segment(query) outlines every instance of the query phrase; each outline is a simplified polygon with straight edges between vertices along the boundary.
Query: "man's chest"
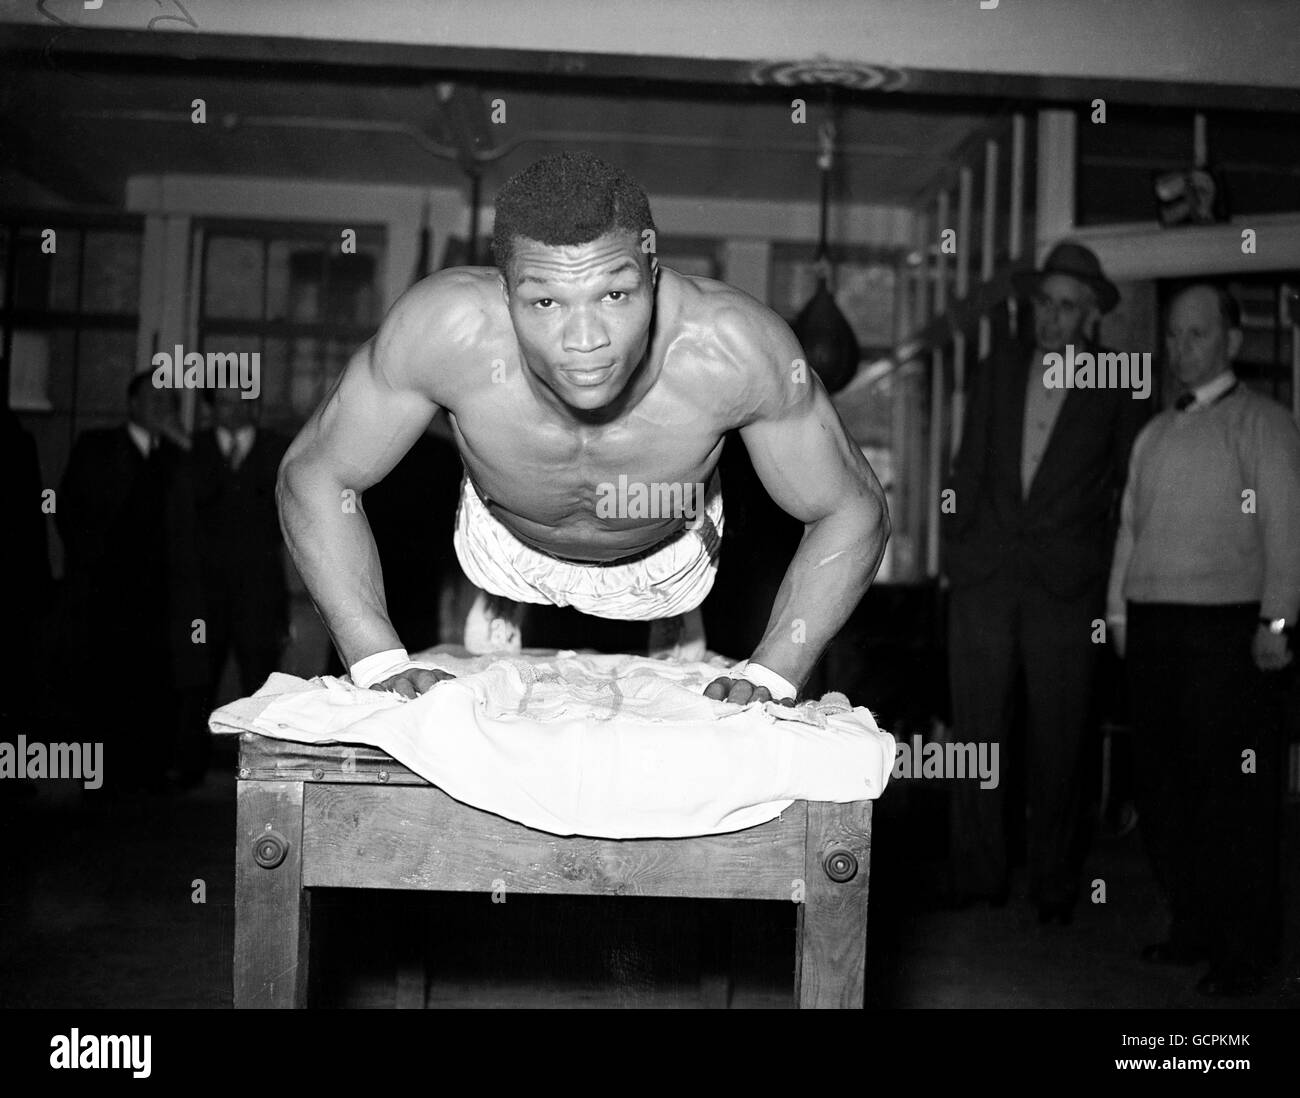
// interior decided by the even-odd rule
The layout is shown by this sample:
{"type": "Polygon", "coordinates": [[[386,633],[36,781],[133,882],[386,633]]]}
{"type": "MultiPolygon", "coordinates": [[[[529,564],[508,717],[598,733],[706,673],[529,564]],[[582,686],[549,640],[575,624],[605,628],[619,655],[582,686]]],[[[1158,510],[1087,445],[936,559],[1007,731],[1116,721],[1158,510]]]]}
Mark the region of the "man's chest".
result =
{"type": "Polygon", "coordinates": [[[722,451],[722,432],[708,415],[691,408],[679,408],[671,415],[656,406],[640,410],[623,422],[601,427],[564,427],[539,417],[473,411],[451,419],[463,462],[479,490],[494,507],[533,522],[550,525],[576,521],[608,529],[628,528],[691,514],[694,499],[701,495],[722,451]]]}

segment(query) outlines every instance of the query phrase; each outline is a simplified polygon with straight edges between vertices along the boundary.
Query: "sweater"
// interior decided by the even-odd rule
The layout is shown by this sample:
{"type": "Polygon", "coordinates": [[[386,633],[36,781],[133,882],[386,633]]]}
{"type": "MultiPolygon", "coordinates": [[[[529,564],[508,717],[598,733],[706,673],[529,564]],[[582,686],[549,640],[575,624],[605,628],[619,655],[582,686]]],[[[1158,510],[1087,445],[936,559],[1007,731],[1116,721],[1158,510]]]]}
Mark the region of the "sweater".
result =
{"type": "Polygon", "coordinates": [[[1132,451],[1108,593],[1107,618],[1124,620],[1125,601],[1214,605],[1259,601],[1263,617],[1295,620],[1300,604],[1300,432],[1282,405],[1239,384],[1235,390],[1207,407],[1187,411],[1167,410],[1154,417],[1137,438],[1132,451]]]}

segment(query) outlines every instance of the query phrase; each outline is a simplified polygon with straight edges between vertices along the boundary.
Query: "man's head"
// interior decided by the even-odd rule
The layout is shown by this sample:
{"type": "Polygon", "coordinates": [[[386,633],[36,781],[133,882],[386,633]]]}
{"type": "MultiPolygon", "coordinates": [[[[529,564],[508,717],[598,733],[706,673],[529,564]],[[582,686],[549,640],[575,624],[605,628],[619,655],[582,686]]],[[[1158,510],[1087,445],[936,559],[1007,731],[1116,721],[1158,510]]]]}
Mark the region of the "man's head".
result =
{"type": "Polygon", "coordinates": [[[588,154],[562,153],[539,161],[512,177],[497,196],[493,248],[511,318],[526,366],[565,403],[582,411],[602,408],[616,399],[634,374],[648,346],[658,267],[653,252],[655,228],[644,191],[621,171],[588,154]]]}
{"type": "Polygon", "coordinates": [[[203,389],[201,396],[210,409],[213,427],[223,427],[233,431],[247,425],[256,425],[260,403],[258,399],[245,399],[240,388],[219,387],[211,389],[203,389]]]}
{"type": "Polygon", "coordinates": [[[152,433],[159,431],[159,425],[175,419],[176,409],[173,389],[156,387],[152,382],[152,374],[146,370],[133,376],[127,386],[128,417],[130,421],[152,433]]]}
{"type": "Polygon", "coordinates": [[[1240,307],[1231,294],[1221,287],[1210,283],[1196,283],[1181,289],[1170,305],[1166,328],[1166,345],[1171,371],[1183,386],[1190,390],[1203,385],[1228,369],[1240,350],[1242,339],[1240,307]]]}
{"type": "Polygon", "coordinates": [[[1038,349],[1044,353],[1062,353],[1067,344],[1081,345],[1093,339],[1100,316],[1110,311],[1119,300],[1118,290],[1105,276],[1095,253],[1079,243],[1067,240],[1054,245],[1038,271],[1021,271],[1013,276],[1013,286],[1020,295],[1032,297],[1034,312],[1034,333],[1038,349]]]}
{"type": "Polygon", "coordinates": [[[1051,274],[1040,280],[1038,288],[1033,298],[1035,339],[1038,349],[1044,353],[1063,353],[1068,343],[1079,347],[1091,338],[1100,315],[1095,293],[1085,282],[1065,274],[1051,274]]]}

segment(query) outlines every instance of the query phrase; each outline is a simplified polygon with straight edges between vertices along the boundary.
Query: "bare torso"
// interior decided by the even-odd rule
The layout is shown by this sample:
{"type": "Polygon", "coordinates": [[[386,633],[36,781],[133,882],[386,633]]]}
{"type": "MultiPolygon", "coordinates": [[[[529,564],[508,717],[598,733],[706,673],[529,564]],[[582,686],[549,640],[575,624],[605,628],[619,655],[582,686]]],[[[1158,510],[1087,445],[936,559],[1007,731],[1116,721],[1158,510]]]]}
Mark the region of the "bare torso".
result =
{"type": "Polygon", "coordinates": [[[541,397],[526,378],[514,330],[493,269],[466,269],[465,293],[479,297],[474,308],[458,325],[451,362],[440,363],[438,389],[430,395],[446,409],[467,472],[494,516],[522,541],[553,555],[578,560],[605,561],[636,554],[674,535],[687,524],[687,513],[667,514],[662,506],[609,514],[611,493],[618,484],[681,487],[677,499],[692,500],[691,491],[708,483],[720,456],[725,432],[744,423],[749,402],[744,372],[718,345],[711,322],[719,310],[753,306],[749,299],[721,282],[684,276],[662,268],[651,340],[642,367],[647,388],[633,407],[610,422],[597,425],[576,420],[541,397]]]}

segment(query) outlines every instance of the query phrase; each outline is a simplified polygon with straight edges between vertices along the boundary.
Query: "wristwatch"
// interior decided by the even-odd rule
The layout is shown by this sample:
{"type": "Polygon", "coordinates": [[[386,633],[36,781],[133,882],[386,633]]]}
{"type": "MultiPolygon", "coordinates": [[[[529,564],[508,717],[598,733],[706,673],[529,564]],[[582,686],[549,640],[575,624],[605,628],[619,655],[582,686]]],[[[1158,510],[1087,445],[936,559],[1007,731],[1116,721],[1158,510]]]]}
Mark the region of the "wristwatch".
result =
{"type": "Polygon", "coordinates": [[[1261,616],[1259,619],[1260,623],[1268,629],[1269,633],[1276,636],[1286,634],[1290,634],[1293,630],[1294,626],[1288,626],[1287,619],[1283,618],[1269,618],[1261,616]]]}

